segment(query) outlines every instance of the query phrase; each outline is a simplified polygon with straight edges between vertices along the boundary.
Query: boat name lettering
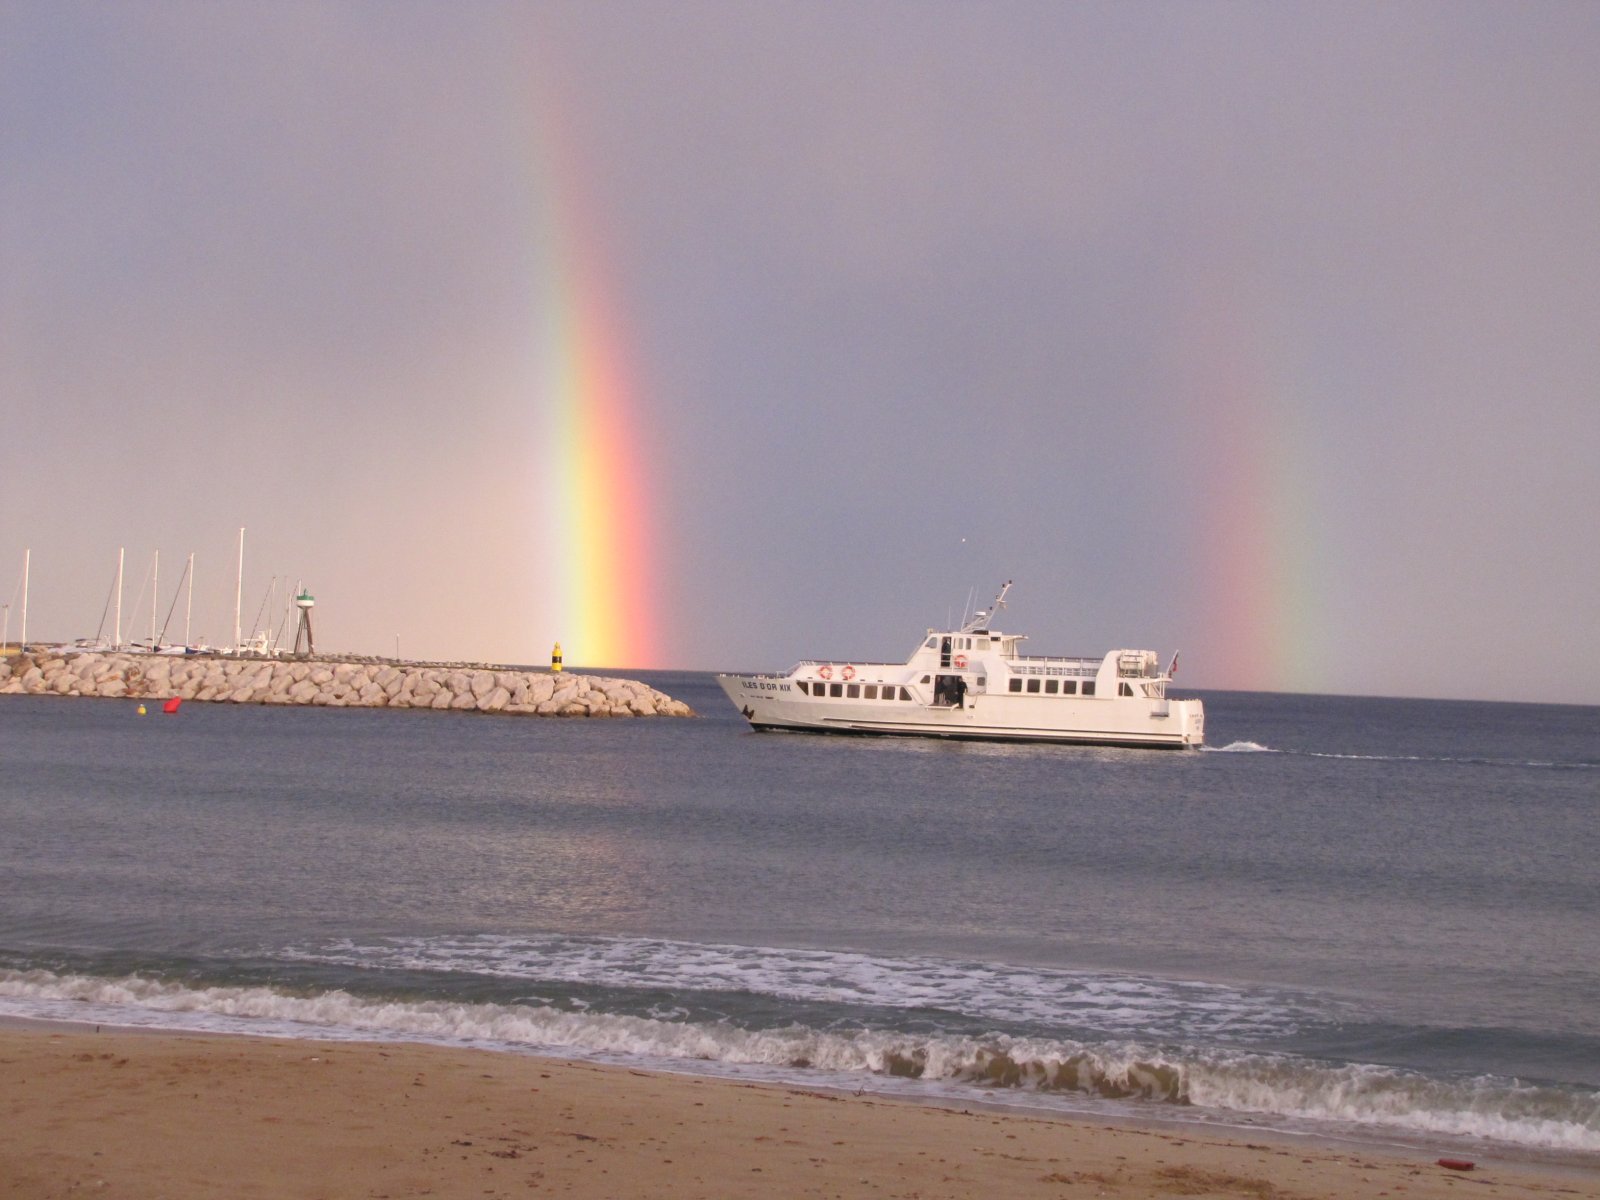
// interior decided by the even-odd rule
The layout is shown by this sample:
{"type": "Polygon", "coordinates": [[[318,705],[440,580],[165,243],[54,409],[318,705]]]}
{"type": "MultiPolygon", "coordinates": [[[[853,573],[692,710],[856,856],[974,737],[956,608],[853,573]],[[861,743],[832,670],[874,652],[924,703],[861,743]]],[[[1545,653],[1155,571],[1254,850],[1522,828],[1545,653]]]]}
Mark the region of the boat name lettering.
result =
{"type": "Polygon", "coordinates": [[[791,685],[787,682],[764,680],[745,680],[741,686],[746,690],[773,691],[791,691],[791,685]]]}

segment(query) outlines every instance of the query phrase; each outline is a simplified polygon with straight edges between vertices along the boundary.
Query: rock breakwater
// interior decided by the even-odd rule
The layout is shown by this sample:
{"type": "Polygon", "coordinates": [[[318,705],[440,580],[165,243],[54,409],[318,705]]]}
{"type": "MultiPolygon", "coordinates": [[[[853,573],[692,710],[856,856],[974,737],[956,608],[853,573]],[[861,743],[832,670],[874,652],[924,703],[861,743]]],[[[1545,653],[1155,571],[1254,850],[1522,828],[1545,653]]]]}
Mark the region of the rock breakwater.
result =
{"type": "Polygon", "coordinates": [[[533,716],[579,717],[694,716],[687,705],[641,683],[626,679],[497,667],[440,666],[335,659],[285,660],[92,652],[64,654],[50,651],[36,651],[0,660],[0,695],[17,694],[166,699],[258,704],[445,709],[533,716]]]}

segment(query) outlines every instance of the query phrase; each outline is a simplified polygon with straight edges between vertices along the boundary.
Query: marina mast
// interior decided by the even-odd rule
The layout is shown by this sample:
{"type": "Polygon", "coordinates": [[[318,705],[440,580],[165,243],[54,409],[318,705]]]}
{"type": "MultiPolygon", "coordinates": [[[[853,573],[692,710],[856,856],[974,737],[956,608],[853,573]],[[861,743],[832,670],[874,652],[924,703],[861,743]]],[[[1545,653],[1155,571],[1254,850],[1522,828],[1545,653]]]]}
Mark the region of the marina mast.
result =
{"type": "Polygon", "coordinates": [[[245,530],[242,526],[239,531],[238,560],[238,569],[236,591],[234,653],[239,653],[241,638],[242,579],[244,555],[244,538],[245,530]]]}

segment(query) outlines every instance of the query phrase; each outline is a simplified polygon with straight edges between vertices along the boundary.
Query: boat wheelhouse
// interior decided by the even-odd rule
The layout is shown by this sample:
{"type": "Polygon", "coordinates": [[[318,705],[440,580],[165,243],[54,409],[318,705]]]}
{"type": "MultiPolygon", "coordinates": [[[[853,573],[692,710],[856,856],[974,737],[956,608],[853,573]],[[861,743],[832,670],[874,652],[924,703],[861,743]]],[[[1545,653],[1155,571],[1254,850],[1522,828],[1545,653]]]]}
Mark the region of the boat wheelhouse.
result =
{"type": "Polygon", "coordinates": [[[1022,654],[1023,636],[992,629],[992,616],[1004,607],[1009,581],[987,611],[981,610],[957,630],[930,630],[905,663],[802,660],[786,675],[717,675],[720,685],[754,729],[1196,749],[1203,744],[1204,707],[1199,699],[1172,699],[1168,694],[1173,667],[1163,672],[1154,651],[1117,649],[1096,657],[1042,657],[1022,654]]]}

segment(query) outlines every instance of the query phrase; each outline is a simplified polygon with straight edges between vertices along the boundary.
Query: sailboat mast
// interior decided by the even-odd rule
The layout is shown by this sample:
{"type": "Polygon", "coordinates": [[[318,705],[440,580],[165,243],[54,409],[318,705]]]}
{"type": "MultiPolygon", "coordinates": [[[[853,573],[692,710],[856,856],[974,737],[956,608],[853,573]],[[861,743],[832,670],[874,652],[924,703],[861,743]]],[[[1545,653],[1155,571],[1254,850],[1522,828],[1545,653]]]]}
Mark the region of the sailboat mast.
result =
{"type": "Polygon", "coordinates": [[[152,601],[151,624],[151,649],[153,653],[158,647],[157,617],[158,601],[159,550],[155,550],[152,567],[152,601]]]}
{"type": "Polygon", "coordinates": [[[244,540],[245,528],[241,527],[239,533],[238,558],[238,569],[236,590],[235,627],[234,648],[235,654],[239,652],[241,640],[242,579],[244,555],[244,540]]]}
{"type": "Polygon", "coordinates": [[[185,630],[184,643],[186,649],[192,645],[190,630],[192,611],[193,583],[193,569],[194,553],[190,553],[186,570],[188,577],[188,590],[186,608],[185,630]]]}
{"type": "Polygon", "coordinates": [[[121,621],[124,563],[125,548],[119,547],[119,559],[116,584],[116,598],[114,636],[114,648],[121,649],[121,621]]]}
{"type": "Polygon", "coordinates": [[[31,557],[31,548],[25,548],[21,621],[21,645],[26,646],[29,579],[29,573],[31,557]]]}

